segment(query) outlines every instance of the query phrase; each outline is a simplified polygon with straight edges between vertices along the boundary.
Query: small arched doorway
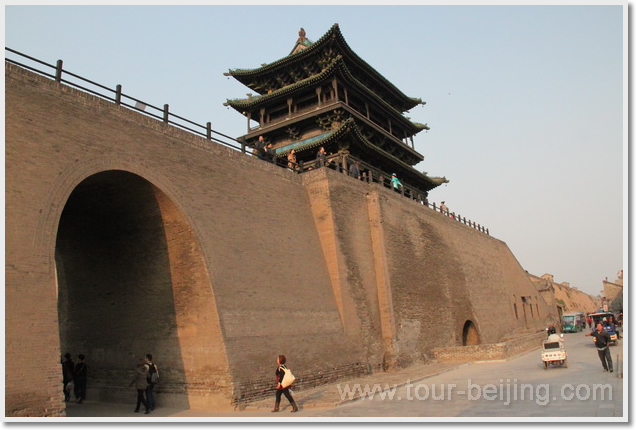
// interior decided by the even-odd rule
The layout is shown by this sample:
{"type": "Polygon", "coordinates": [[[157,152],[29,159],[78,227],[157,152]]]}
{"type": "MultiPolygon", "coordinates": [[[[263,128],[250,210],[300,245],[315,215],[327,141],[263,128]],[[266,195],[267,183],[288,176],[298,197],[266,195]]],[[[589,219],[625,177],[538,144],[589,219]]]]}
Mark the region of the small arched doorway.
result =
{"type": "Polygon", "coordinates": [[[476,345],[480,344],[480,339],[479,334],[475,325],[472,321],[468,320],[465,323],[463,328],[462,343],[463,346],[476,345]]]}

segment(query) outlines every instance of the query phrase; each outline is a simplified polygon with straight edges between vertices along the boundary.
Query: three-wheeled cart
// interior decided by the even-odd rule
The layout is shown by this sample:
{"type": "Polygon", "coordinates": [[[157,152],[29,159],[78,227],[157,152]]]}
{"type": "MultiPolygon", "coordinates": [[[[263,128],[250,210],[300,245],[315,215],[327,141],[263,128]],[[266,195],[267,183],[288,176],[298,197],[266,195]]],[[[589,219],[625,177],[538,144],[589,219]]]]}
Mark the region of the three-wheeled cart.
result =
{"type": "Polygon", "coordinates": [[[548,365],[562,365],[567,368],[567,352],[563,344],[563,337],[553,334],[548,337],[548,339],[543,341],[543,347],[541,356],[544,367],[547,371],[548,365]]]}

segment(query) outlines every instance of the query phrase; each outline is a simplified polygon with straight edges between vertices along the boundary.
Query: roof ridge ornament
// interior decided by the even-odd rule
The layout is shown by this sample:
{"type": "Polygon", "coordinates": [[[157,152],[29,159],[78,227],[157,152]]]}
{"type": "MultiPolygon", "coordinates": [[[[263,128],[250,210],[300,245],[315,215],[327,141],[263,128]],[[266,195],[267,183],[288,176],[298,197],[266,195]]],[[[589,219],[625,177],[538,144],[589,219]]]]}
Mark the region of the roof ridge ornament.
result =
{"type": "Polygon", "coordinates": [[[301,27],[298,33],[299,36],[294,46],[294,47],[289,55],[294,54],[305,49],[313,44],[306,36],[306,32],[305,32],[304,28],[301,27]]]}
{"type": "Polygon", "coordinates": [[[298,32],[299,38],[297,42],[298,43],[300,43],[308,39],[306,37],[306,33],[304,29],[304,28],[301,27],[300,31],[298,32]]]}

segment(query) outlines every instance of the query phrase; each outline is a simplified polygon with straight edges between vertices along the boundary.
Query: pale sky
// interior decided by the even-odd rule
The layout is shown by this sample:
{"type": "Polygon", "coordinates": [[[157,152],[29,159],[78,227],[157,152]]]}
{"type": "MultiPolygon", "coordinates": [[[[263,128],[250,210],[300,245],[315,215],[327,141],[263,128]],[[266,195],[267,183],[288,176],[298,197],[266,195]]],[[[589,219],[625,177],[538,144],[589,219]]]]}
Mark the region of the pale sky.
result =
{"type": "Polygon", "coordinates": [[[524,269],[537,276],[550,272],[557,282],[566,282],[592,295],[601,293],[603,279],[614,280],[618,271],[627,268],[627,158],[625,22],[626,2],[610,6],[290,6],[5,6],[5,46],[52,64],[62,58],[65,69],[111,88],[121,84],[125,93],[158,107],[169,103],[171,112],[201,124],[211,121],[213,129],[237,138],[246,132],[246,118],[223,105],[226,99],[242,98],[252,90],[223,75],[228,69],[260,67],[290,54],[302,26],[310,40],[316,41],[337,22],[349,47],[407,95],[427,101],[406,114],[412,121],[429,124],[431,130],[415,136],[415,147],[426,159],[415,168],[451,180],[429,193],[430,202],[445,200],[449,209],[489,228],[492,235],[506,243],[524,269]]]}

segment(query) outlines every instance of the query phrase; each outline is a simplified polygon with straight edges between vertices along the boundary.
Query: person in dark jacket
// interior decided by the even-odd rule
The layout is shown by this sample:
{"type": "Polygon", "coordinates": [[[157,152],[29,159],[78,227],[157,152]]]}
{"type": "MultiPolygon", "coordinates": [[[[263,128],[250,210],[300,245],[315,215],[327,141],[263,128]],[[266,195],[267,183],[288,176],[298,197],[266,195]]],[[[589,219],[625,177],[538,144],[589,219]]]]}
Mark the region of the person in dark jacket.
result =
{"type": "Polygon", "coordinates": [[[148,384],[145,390],[148,409],[152,411],[155,409],[155,403],[153,391],[155,384],[152,382],[151,377],[152,373],[158,373],[158,369],[156,365],[152,361],[152,354],[146,354],[145,362],[148,372],[147,382],[148,384]]]}
{"type": "Polygon", "coordinates": [[[617,336],[617,339],[621,339],[620,334],[618,330],[613,316],[609,316],[606,326],[610,326],[613,329],[617,336]]]}
{"type": "Polygon", "coordinates": [[[598,354],[602,364],[605,371],[613,372],[613,364],[609,347],[609,344],[611,340],[610,334],[603,329],[603,325],[599,323],[595,331],[584,336],[594,336],[595,340],[595,345],[597,349],[598,354]]]}
{"type": "Polygon", "coordinates": [[[265,147],[266,160],[270,162],[274,163],[276,158],[276,152],[274,148],[272,143],[270,141],[265,147]]]}
{"type": "Polygon", "coordinates": [[[261,134],[258,139],[255,145],[256,154],[259,159],[264,160],[266,159],[266,153],[265,149],[266,145],[263,137],[261,134]]]}
{"type": "Polygon", "coordinates": [[[283,387],[282,384],[285,373],[287,369],[285,365],[286,361],[285,355],[279,355],[277,361],[278,367],[276,371],[277,390],[276,391],[276,401],[275,406],[272,412],[278,412],[280,404],[281,399],[281,395],[284,394],[287,399],[290,403],[292,407],[292,412],[297,412],[298,408],[290,392],[290,386],[286,387],[283,387]]]}
{"type": "Polygon", "coordinates": [[[74,382],[74,393],[77,400],[77,403],[82,404],[86,396],[87,374],[87,367],[84,361],[85,357],[83,354],[78,354],[78,362],[76,366],[75,366],[73,378],[74,382]]]}
{"type": "Polygon", "coordinates": [[[69,383],[73,381],[73,377],[75,366],[71,358],[71,353],[66,353],[62,362],[63,370],[63,390],[65,397],[65,402],[68,402],[70,400],[71,392],[67,387],[69,383]]]}
{"type": "Polygon", "coordinates": [[[129,386],[135,385],[137,392],[137,399],[136,408],[134,412],[138,413],[141,403],[145,408],[145,414],[149,414],[150,410],[144,396],[145,391],[148,385],[147,379],[149,374],[148,369],[145,358],[140,358],[137,366],[135,370],[134,376],[129,386]]]}

